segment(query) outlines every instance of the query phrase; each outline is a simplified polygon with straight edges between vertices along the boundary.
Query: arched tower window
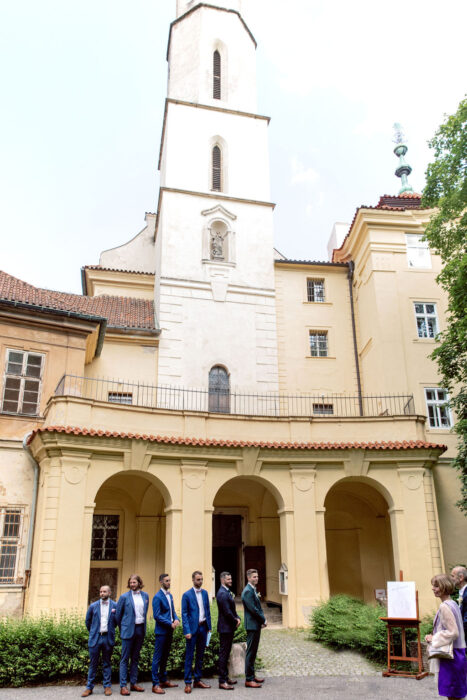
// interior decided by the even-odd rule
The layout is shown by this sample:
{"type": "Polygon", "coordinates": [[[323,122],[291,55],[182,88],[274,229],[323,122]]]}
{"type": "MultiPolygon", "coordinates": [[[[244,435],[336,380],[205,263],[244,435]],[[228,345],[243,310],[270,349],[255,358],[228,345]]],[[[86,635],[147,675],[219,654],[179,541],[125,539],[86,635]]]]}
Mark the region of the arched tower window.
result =
{"type": "Polygon", "coordinates": [[[217,365],[212,367],[209,373],[209,404],[208,411],[211,412],[230,413],[230,382],[227,370],[221,366],[217,365]]]}
{"type": "Polygon", "coordinates": [[[217,145],[215,145],[212,150],[212,191],[221,191],[222,187],[222,175],[221,171],[222,167],[222,156],[220,147],[217,145]]]}
{"type": "Polygon", "coordinates": [[[213,99],[221,99],[221,57],[219,51],[215,50],[213,54],[213,99]]]}

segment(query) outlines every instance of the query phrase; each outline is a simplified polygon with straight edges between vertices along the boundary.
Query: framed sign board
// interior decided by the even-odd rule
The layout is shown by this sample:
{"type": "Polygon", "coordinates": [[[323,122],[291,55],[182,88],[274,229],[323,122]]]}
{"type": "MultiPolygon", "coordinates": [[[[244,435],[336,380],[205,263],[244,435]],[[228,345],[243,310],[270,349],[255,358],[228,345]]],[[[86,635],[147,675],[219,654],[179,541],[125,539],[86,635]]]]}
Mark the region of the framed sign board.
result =
{"type": "Polygon", "coordinates": [[[387,582],[388,609],[387,618],[410,619],[417,619],[417,600],[415,582],[405,581],[387,582]]]}

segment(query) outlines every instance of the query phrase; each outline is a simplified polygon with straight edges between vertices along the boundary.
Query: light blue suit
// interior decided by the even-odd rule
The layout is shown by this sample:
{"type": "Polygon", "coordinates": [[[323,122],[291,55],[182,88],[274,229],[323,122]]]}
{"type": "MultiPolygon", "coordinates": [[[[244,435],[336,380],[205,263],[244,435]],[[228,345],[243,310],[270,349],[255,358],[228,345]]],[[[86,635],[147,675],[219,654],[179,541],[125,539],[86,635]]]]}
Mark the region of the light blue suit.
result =
{"type": "Polygon", "coordinates": [[[127,685],[128,667],[128,663],[131,656],[130,671],[130,684],[134,686],[137,682],[138,666],[139,658],[145,635],[146,629],[147,614],[149,603],[149,595],[143,591],[140,591],[144,606],[143,617],[145,622],[140,624],[135,624],[135,608],[133,600],[133,594],[131,590],[119,597],[116,612],[116,620],[120,630],[120,634],[122,641],[122,648],[120,666],[120,686],[123,687],[127,685]]]}
{"type": "Polygon", "coordinates": [[[192,635],[190,639],[186,639],[186,649],[184,673],[185,679],[185,684],[190,685],[192,681],[192,667],[194,654],[196,649],[196,657],[193,677],[195,682],[201,680],[202,672],[202,667],[207,638],[208,631],[211,631],[211,622],[209,596],[206,590],[202,589],[202,598],[206,621],[200,624],[199,619],[199,608],[196,593],[192,587],[182,595],[182,622],[184,635],[188,634],[192,635]]]}
{"type": "Polygon", "coordinates": [[[160,589],[155,595],[152,602],[154,619],[156,623],[155,632],[155,644],[152,665],[152,679],[153,685],[159,685],[166,682],[167,678],[166,668],[172,642],[173,633],[172,622],[179,619],[175,611],[172,594],[169,591],[170,605],[170,609],[165,593],[160,589]]]}
{"type": "Polygon", "coordinates": [[[89,638],[88,642],[90,659],[90,663],[86,687],[91,690],[93,689],[100,657],[102,654],[102,661],[103,683],[104,687],[111,687],[111,658],[115,641],[116,607],[116,602],[108,598],[109,611],[108,614],[108,632],[101,634],[101,603],[100,599],[90,605],[86,614],[85,623],[89,633],[89,638]]]}

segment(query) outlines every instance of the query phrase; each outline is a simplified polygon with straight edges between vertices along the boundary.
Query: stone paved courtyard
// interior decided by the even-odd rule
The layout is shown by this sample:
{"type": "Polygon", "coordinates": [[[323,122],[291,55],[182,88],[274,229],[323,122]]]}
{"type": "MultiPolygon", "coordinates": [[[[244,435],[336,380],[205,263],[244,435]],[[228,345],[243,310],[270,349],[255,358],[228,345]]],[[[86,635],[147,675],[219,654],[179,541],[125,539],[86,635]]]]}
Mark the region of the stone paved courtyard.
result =
{"type": "Polygon", "coordinates": [[[316,675],[325,676],[364,675],[373,676],[381,674],[381,668],[369,661],[359,654],[348,650],[336,652],[318,643],[307,639],[308,630],[265,629],[262,634],[259,652],[263,665],[261,672],[268,676],[312,676],[316,675]]]}

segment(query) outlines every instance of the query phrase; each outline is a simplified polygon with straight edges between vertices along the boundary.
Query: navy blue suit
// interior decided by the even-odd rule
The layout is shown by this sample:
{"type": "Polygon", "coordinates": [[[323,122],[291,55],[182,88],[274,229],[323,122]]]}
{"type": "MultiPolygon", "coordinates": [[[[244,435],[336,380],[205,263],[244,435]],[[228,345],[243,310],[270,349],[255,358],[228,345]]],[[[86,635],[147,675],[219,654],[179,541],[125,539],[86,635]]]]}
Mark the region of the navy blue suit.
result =
{"type": "Polygon", "coordinates": [[[218,622],[217,627],[219,634],[219,642],[220,640],[218,671],[219,675],[219,683],[226,683],[228,678],[228,661],[230,654],[236,628],[240,619],[237,613],[234,598],[230,591],[221,584],[216,597],[218,608],[218,622]]]}
{"type": "Polygon", "coordinates": [[[152,601],[153,611],[153,615],[156,623],[155,630],[155,644],[152,665],[152,679],[153,685],[159,685],[167,680],[166,668],[172,642],[173,633],[172,622],[179,619],[175,611],[172,594],[169,591],[170,603],[170,608],[165,594],[161,588],[154,596],[152,601]]]}
{"type": "Polygon", "coordinates": [[[86,687],[91,690],[93,689],[100,657],[102,655],[103,684],[105,688],[111,686],[111,658],[115,641],[116,607],[116,602],[108,598],[109,613],[108,614],[107,633],[101,633],[101,603],[100,599],[90,605],[86,614],[85,623],[89,633],[89,638],[88,642],[90,659],[90,663],[86,687]]]}
{"type": "Polygon", "coordinates": [[[192,587],[182,595],[182,622],[184,635],[191,634],[191,638],[186,640],[186,648],[184,674],[185,680],[185,684],[191,684],[192,680],[192,669],[193,659],[196,649],[196,655],[195,666],[193,676],[195,682],[201,680],[202,672],[202,667],[207,638],[208,631],[211,631],[211,622],[209,598],[207,591],[202,588],[202,597],[206,620],[202,623],[199,622],[199,608],[196,593],[192,587]]]}
{"type": "Polygon", "coordinates": [[[460,605],[461,617],[462,615],[465,636],[466,638],[466,643],[467,641],[467,588],[465,588],[460,605]]]}
{"type": "Polygon", "coordinates": [[[131,656],[130,671],[130,684],[134,686],[137,682],[138,666],[139,658],[145,635],[146,627],[147,614],[149,603],[149,595],[143,591],[139,591],[143,600],[144,608],[143,616],[144,622],[140,624],[135,624],[135,608],[133,600],[133,594],[131,590],[119,597],[116,612],[116,621],[120,629],[120,634],[122,641],[122,646],[120,666],[120,687],[126,686],[128,673],[128,663],[131,656]]]}

